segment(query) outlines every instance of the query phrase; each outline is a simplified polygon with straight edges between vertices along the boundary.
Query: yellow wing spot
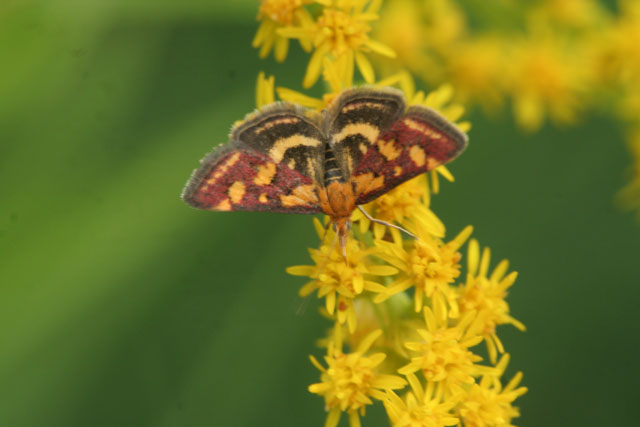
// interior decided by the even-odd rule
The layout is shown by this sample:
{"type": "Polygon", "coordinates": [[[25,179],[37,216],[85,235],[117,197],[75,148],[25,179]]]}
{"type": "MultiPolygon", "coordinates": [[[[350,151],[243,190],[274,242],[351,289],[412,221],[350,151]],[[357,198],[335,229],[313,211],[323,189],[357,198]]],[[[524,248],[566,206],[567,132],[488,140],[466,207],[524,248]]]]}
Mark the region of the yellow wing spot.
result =
{"type": "Polygon", "coordinates": [[[394,176],[399,176],[402,172],[402,167],[398,166],[395,166],[394,169],[394,176]]]}
{"type": "Polygon", "coordinates": [[[281,195],[280,198],[281,202],[284,207],[300,206],[308,204],[318,204],[318,199],[314,185],[307,185],[295,187],[290,195],[281,195]]]}
{"type": "Polygon", "coordinates": [[[299,122],[299,119],[295,117],[288,117],[286,118],[282,118],[271,120],[255,130],[255,134],[258,135],[263,132],[277,125],[286,124],[295,124],[299,122]]]}
{"type": "Polygon", "coordinates": [[[288,167],[293,170],[294,168],[295,170],[296,163],[295,159],[291,158],[287,164],[288,167]]]}
{"type": "Polygon", "coordinates": [[[258,199],[260,203],[266,203],[268,202],[267,195],[266,193],[261,193],[258,199]]]}
{"type": "Polygon", "coordinates": [[[240,181],[235,181],[229,188],[228,193],[232,203],[236,204],[240,202],[244,196],[246,189],[245,184],[240,181]]]}
{"type": "Polygon", "coordinates": [[[428,170],[432,170],[442,165],[442,163],[432,157],[428,157],[426,162],[427,164],[427,168],[428,170]]]}
{"type": "Polygon", "coordinates": [[[361,153],[364,155],[367,153],[368,149],[368,148],[364,143],[360,143],[358,147],[361,153]]]}
{"type": "Polygon", "coordinates": [[[368,123],[351,123],[343,127],[341,131],[333,136],[334,141],[338,142],[351,135],[358,134],[363,135],[372,145],[377,140],[379,133],[379,128],[375,126],[368,123]]]}
{"type": "Polygon", "coordinates": [[[396,148],[394,140],[385,141],[383,140],[378,140],[378,146],[381,153],[388,161],[392,161],[398,157],[402,152],[396,148]]]}
{"type": "Polygon", "coordinates": [[[229,199],[225,199],[216,206],[211,209],[211,210],[222,211],[230,211],[231,209],[231,205],[229,199]]]}
{"type": "Polygon", "coordinates": [[[369,193],[383,187],[384,183],[384,177],[382,176],[374,177],[373,173],[369,172],[369,173],[359,175],[354,178],[356,184],[355,189],[356,197],[357,197],[363,194],[369,193]]]}
{"type": "Polygon", "coordinates": [[[406,126],[413,130],[418,131],[422,133],[426,136],[436,140],[441,138],[441,134],[435,131],[431,128],[421,123],[411,119],[405,119],[403,122],[406,126]]]}
{"type": "Polygon", "coordinates": [[[206,181],[207,184],[212,184],[216,183],[221,176],[226,173],[228,169],[232,167],[239,160],[241,153],[237,152],[230,157],[222,164],[218,166],[217,171],[213,174],[211,178],[206,181]]]}
{"type": "Polygon", "coordinates": [[[288,149],[300,146],[309,146],[313,147],[318,146],[322,143],[320,140],[302,135],[293,135],[289,137],[277,140],[269,151],[269,156],[273,159],[275,163],[280,163],[288,149]]]}
{"type": "Polygon", "coordinates": [[[349,104],[342,108],[341,112],[344,113],[348,112],[352,110],[359,109],[365,107],[376,109],[383,110],[386,108],[383,104],[365,101],[361,102],[360,102],[349,104]]]}
{"type": "Polygon", "coordinates": [[[276,172],[276,163],[268,163],[263,165],[258,166],[257,170],[257,174],[254,180],[255,185],[265,186],[271,183],[276,172]]]}
{"type": "Polygon", "coordinates": [[[413,162],[419,167],[421,167],[425,165],[426,159],[426,155],[425,151],[420,147],[416,145],[412,146],[409,152],[410,157],[413,162]]]}

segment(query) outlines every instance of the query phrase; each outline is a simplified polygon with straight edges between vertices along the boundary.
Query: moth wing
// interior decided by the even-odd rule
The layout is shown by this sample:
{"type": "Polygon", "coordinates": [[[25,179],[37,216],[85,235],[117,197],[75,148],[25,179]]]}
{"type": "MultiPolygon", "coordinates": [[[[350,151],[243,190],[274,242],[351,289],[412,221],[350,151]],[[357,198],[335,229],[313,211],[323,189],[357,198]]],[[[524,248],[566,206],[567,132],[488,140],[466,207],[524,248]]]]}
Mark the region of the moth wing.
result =
{"type": "Polygon", "coordinates": [[[316,184],[309,176],[303,175],[283,164],[273,162],[268,155],[244,148],[224,147],[213,152],[201,161],[201,167],[194,171],[182,194],[183,200],[195,208],[218,211],[266,211],[288,213],[311,214],[321,212],[316,191],[316,184]]]}
{"type": "Polygon", "coordinates": [[[233,127],[231,133],[231,143],[218,147],[202,160],[200,168],[194,171],[181,196],[187,203],[196,208],[221,211],[266,211],[290,213],[321,213],[317,195],[318,176],[322,174],[321,169],[324,141],[321,131],[312,118],[308,117],[302,109],[292,104],[275,103],[247,116],[244,121],[233,127]]]}
{"type": "Polygon", "coordinates": [[[283,102],[277,102],[264,107],[246,116],[244,120],[232,128],[230,137],[231,141],[237,142],[239,146],[267,155],[276,164],[283,164],[303,175],[309,176],[317,182],[321,182],[325,140],[319,125],[319,115],[295,104],[283,102]]]}
{"type": "Polygon", "coordinates": [[[465,149],[468,143],[467,135],[458,129],[454,124],[432,109],[421,106],[412,106],[401,117],[392,124],[389,130],[380,135],[376,143],[362,158],[352,176],[357,200],[357,204],[366,204],[402,183],[420,174],[433,169],[454,159],[465,149]]]}
{"type": "Polygon", "coordinates": [[[337,162],[345,177],[350,177],[359,166],[361,160],[382,134],[388,130],[404,111],[405,107],[405,99],[403,93],[393,88],[383,88],[363,87],[346,90],[323,113],[323,129],[335,153],[337,162]]]}

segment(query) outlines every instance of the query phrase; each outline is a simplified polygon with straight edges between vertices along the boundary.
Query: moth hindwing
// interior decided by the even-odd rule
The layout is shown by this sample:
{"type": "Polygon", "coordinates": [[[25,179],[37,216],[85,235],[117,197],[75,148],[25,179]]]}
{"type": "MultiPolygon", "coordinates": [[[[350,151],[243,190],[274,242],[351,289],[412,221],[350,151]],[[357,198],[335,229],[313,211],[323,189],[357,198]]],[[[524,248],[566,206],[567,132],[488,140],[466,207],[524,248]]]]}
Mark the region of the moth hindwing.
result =
{"type": "Polygon", "coordinates": [[[382,132],[375,144],[360,160],[351,177],[355,181],[357,204],[367,203],[411,178],[451,161],[466,148],[468,141],[467,136],[448,120],[432,109],[414,104],[393,123],[390,128],[382,132]]]}

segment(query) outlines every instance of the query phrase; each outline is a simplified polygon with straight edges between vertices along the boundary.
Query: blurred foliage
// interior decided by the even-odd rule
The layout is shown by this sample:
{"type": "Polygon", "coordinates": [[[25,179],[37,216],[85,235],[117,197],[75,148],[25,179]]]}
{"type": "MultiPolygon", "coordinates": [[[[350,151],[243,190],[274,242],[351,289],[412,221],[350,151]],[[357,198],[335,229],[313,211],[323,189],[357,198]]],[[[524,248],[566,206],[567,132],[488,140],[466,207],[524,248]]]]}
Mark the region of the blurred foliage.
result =
{"type": "MultiPolygon", "coordinates": [[[[258,69],[278,70],[278,79],[286,86],[298,88],[307,57],[293,47],[286,67],[259,60],[250,45],[256,27],[254,2],[79,0],[29,1],[3,0],[0,9],[0,265],[0,426],[90,426],[319,425],[325,420],[320,401],[305,390],[318,374],[306,358],[326,326],[314,312],[317,306],[295,297],[301,281],[284,273],[284,266],[307,262],[306,248],[317,243],[309,217],[251,213],[217,214],[190,210],[177,196],[200,156],[225,139],[230,125],[254,107],[254,82],[258,69]]],[[[496,260],[508,256],[521,275],[509,301],[513,311],[529,328],[525,335],[506,328],[501,334],[531,391],[517,402],[523,414],[517,425],[633,425],[638,356],[636,307],[640,292],[637,266],[640,231],[631,217],[622,215],[612,205],[612,195],[623,185],[629,157],[622,145],[608,142],[624,136],[612,120],[590,113],[579,127],[564,130],[546,126],[536,135],[522,136],[504,116],[488,119],[475,110],[469,150],[452,167],[457,182],[433,200],[432,208],[454,231],[473,221],[477,239],[496,248],[496,260]]],[[[367,425],[387,425],[380,407],[366,418],[367,425]]]]}

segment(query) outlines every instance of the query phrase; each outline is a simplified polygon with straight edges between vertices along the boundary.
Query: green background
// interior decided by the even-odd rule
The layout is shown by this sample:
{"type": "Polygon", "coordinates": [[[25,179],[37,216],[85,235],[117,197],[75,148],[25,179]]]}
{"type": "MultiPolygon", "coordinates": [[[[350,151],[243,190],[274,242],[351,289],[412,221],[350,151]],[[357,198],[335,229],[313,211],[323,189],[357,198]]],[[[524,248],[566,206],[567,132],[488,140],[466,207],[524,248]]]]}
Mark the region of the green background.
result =
{"type": "MultiPolygon", "coordinates": [[[[306,248],[318,245],[309,217],[250,213],[220,214],[190,210],[178,197],[186,179],[204,153],[226,139],[230,125],[254,107],[254,84],[258,70],[276,73],[277,83],[298,89],[307,57],[293,48],[286,66],[259,60],[250,43],[256,28],[254,2],[115,0],[29,2],[4,0],[0,6],[0,426],[202,426],[321,425],[324,419],[323,401],[305,390],[319,375],[306,358],[328,326],[316,312],[316,301],[304,302],[295,295],[305,280],[284,274],[286,266],[309,263],[306,248]]],[[[498,331],[512,357],[508,376],[521,369],[530,392],[517,401],[523,416],[514,422],[520,426],[631,425],[637,423],[638,327],[640,224],[614,207],[614,194],[624,184],[630,164],[619,125],[609,118],[586,114],[580,126],[564,129],[546,127],[534,136],[523,136],[506,116],[488,120],[473,110],[469,150],[450,167],[457,179],[433,200],[433,209],[447,225],[450,238],[467,224],[474,224],[476,238],[493,249],[494,262],[507,257],[520,275],[508,298],[513,315],[529,326],[526,334],[506,325],[498,331]]],[[[368,412],[364,426],[387,425],[379,405],[368,412]]]]}

